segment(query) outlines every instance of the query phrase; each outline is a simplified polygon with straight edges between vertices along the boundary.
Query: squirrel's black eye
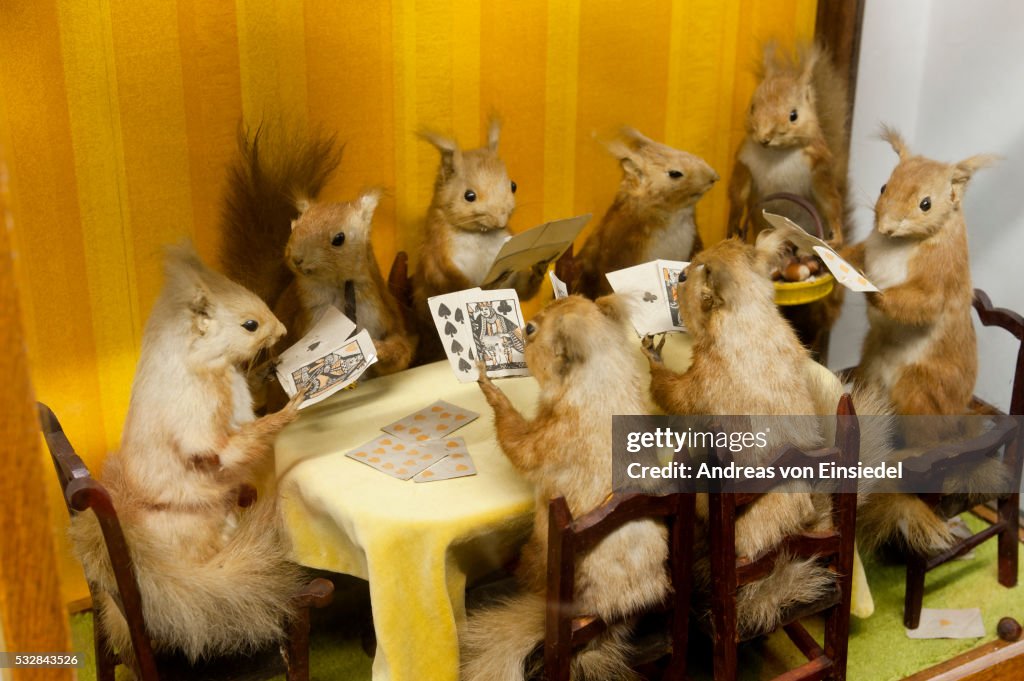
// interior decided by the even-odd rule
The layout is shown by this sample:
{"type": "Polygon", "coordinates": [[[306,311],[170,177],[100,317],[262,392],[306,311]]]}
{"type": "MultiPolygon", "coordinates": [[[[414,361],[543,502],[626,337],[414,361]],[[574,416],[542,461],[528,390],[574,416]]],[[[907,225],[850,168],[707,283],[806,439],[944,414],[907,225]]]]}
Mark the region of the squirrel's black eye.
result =
{"type": "Polygon", "coordinates": [[[465,200],[469,202],[473,202],[476,200],[477,196],[473,190],[470,189],[465,192],[464,196],[465,200]]]}
{"type": "Polygon", "coordinates": [[[798,120],[798,113],[796,109],[790,111],[789,118],[790,122],[794,122],[798,120]]]}
{"type": "Polygon", "coordinates": [[[920,202],[919,206],[922,211],[927,212],[931,207],[931,202],[930,197],[926,197],[920,202]]]}
{"type": "Polygon", "coordinates": [[[880,192],[880,194],[884,194],[887,184],[883,184],[881,187],[880,192]]]}
{"type": "Polygon", "coordinates": [[[516,193],[517,189],[517,185],[515,181],[511,181],[511,191],[513,194],[516,193]]]}
{"type": "Polygon", "coordinates": [[[669,177],[673,179],[678,179],[683,177],[683,172],[676,170],[669,170],[668,173],[669,177]]]}
{"type": "Polygon", "coordinates": [[[332,246],[336,247],[340,247],[344,243],[345,239],[345,235],[342,231],[333,236],[331,242],[332,246]]]}
{"type": "Polygon", "coordinates": [[[687,278],[686,271],[684,270],[679,271],[678,280],[679,283],[684,283],[687,278]]]}
{"type": "Polygon", "coordinates": [[[528,322],[525,326],[525,332],[527,337],[532,336],[536,332],[537,328],[532,322],[528,322]]]}
{"type": "Polygon", "coordinates": [[[242,323],[242,327],[251,333],[256,331],[259,327],[259,323],[255,320],[249,319],[242,323]]]}

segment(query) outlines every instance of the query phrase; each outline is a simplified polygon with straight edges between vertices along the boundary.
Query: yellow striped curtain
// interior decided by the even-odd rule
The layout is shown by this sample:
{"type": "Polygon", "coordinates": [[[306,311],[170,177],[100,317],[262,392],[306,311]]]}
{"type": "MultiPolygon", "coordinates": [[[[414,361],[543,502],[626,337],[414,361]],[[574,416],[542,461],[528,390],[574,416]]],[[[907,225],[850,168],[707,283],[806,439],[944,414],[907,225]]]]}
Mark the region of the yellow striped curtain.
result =
{"type": "MultiPolygon", "coordinates": [[[[95,471],[119,439],[146,316],[161,286],[161,247],[191,236],[204,258],[213,263],[218,243],[218,201],[238,122],[280,117],[337,132],[346,145],[344,161],[324,196],[349,200],[364,186],[381,185],[391,190],[375,221],[375,244],[385,272],[397,249],[414,249],[436,169],[436,151],[413,136],[423,126],[453,134],[467,147],[482,144],[487,117],[496,112],[504,121],[501,149],[519,191],[513,231],[574,213],[593,212],[596,220],[609,204],[618,182],[618,167],[598,145],[622,124],[705,157],[724,178],[701,204],[698,217],[706,243],[724,235],[728,173],[742,131],[759,41],[773,36],[785,44],[812,36],[816,5],[813,0],[523,0],[479,3],[468,0],[5,0],[0,3],[0,136],[10,163],[18,281],[21,285],[33,380],[40,399],[53,406],[81,454],[95,471]]],[[[70,601],[85,594],[77,565],[65,556],[65,596],[70,601]]],[[[57,529],[66,522],[54,483],[50,503],[57,529]]]]}

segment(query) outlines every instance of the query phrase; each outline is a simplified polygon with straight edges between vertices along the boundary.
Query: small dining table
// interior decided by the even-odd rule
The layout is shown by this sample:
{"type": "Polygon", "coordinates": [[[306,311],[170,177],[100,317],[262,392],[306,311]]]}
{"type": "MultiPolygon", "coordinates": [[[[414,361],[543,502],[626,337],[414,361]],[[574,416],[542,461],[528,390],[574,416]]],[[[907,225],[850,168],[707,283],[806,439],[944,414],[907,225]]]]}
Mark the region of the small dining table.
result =
{"type": "MultiPolygon", "coordinates": [[[[458,629],[464,621],[466,583],[509,562],[532,527],[533,490],[505,457],[496,441],[492,411],[475,382],[459,383],[446,360],[366,381],[302,411],[299,419],[281,432],[276,443],[276,464],[281,511],[295,561],[308,567],[355,576],[368,581],[377,647],[372,670],[373,681],[456,681],[459,677],[458,629]],[[380,429],[440,399],[480,414],[478,418],[450,434],[464,439],[477,471],[473,476],[421,483],[396,479],[344,454],[384,434],[380,429]]],[[[497,384],[524,415],[534,414],[539,390],[533,377],[496,379],[497,384]]],[[[690,338],[685,334],[672,334],[662,353],[667,366],[682,371],[690,364],[690,338]]],[[[823,404],[834,404],[842,388],[834,374],[808,360],[808,370],[822,386],[823,404]]],[[[636,362],[647,365],[637,343],[636,362]]]]}

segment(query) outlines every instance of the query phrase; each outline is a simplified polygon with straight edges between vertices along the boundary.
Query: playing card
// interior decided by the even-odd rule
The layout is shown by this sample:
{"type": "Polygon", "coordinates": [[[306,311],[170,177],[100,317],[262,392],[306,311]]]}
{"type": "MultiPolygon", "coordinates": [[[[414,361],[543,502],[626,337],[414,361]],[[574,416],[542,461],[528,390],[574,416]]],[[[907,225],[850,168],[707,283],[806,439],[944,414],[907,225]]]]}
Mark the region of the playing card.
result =
{"type": "Polygon", "coordinates": [[[548,274],[551,282],[555,300],[569,296],[567,286],[560,278],[559,280],[554,271],[550,271],[548,274]]]}
{"type": "Polygon", "coordinates": [[[476,354],[472,349],[472,342],[469,321],[464,305],[465,295],[479,295],[482,291],[479,287],[428,298],[428,306],[446,354],[453,371],[460,381],[476,380],[476,354]],[[472,376],[465,380],[463,376],[472,376]]]}
{"type": "Polygon", "coordinates": [[[907,636],[912,639],[961,638],[979,638],[984,637],[986,633],[980,610],[976,608],[960,609],[939,609],[921,608],[919,627],[913,630],[906,629],[907,636]]]}
{"type": "Polygon", "coordinates": [[[419,483],[463,477],[477,474],[475,467],[462,438],[452,438],[440,442],[447,455],[446,457],[414,476],[413,481],[419,483]]]}
{"type": "Polygon", "coordinates": [[[346,453],[345,456],[370,466],[400,480],[408,480],[421,471],[433,465],[448,455],[449,451],[457,449],[438,446],[436,442],[426,446],[405,441],[390,435],[382,435],[346,453]]]}
{"type": "Polygon", "coordinates": [[[511,237],[503,244],[483,281],[487,284],[496,282],[511,273],[527,270],[536,266],[549,264],[560,257],[567,249],[590,218],[590,214],[548,222],[511,237]]]}
{"type": "Polygon", "coordinates": [[[282,353],[275,369],[278,379],[287,394],[292,397],[301,389],[305,391],[306,397],[299,408],[316,404],[351,384],[363,374],[368,367],[377,361],[375,348],[369,334],[364,330],[351,336],[356,327],[354,323],[331,306],[320,321],[297,343],[282,353]]]}
{"type": "Polygon", "coordinates": [[[824,241],[806,232],[786,217],[762,211],[764,218],[775,228],[782,231],[791,242],[804,251],[813,251],[819,256],[838,282],[851,290],[861,292],[878,292],[879,290],[849,263],[842,258],[824,241]]]}
{"type": "Polygon", "coordinates": [[[614,291],[622,296],[629,302],[630,320],[639,336],[675,331],[685,330],[679,311],[677,296],[678,275],[689,263],[680,261],[656,260],[627,268],[606,273],[606,277],[614,291]]]}
{"type": "MultiPolygon", "coordinates": [[[[468,320],[473,356],[484,363],[488,377],[529,376],[524,357],[525,346],[523,328],[525,324],[515,289],[498,289],[490,291],[472,292],[463,298],[463,306],[468,320]]],[[[475,360],[471,371],[459,374],[459,381],[466,382],[478,380],[478,373],[475,360]]]]}
{"type": "Polygon", "coordinates": [[[478,418],[479,414],[444,401],[440,400],[434,403],[382,428],[382,430],[401,439],[412,442],[420,442],[440,439],[478,418]]]}

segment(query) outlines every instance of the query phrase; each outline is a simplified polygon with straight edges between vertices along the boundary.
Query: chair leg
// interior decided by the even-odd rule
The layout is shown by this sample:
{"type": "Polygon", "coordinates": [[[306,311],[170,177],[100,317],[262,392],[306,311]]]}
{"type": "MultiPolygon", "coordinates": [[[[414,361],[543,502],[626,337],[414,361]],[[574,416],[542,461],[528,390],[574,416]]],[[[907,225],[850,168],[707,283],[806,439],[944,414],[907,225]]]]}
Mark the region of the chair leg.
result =
{"type": "Polygon", "coordinates": [[[926,557],[915,554],[908,555],[906,578],[904,614],[904,626],[910,629],[916,629],[919,624],[923,601],[924,587],[926,572],[926,557]]]}
{"type": "Polygon", "coordinates": [[[723,608],[731,611],[720,613],[714,620],[712,648],[713,652],[713,681],[736,681],[738,672],[738,636],[735,609],[729,608],[723,608]]]}
{"type": "Polygon", "coordinates": [[[309,648],[310,614],[308,608],[301,608],[288,628],[287,638],[282,647],[282,652],[287,668],[286,681],[309,681],[309,648]]]}
{"type": "Polygon", "coordinates": [[[97,613],[94,609],[93,619],[94,633],[94,646],[96,665],[96,677],[97,681],[115,681],[115,675],[117,662],[117,658],[111,651],[100,621],[97,613]]]}
{"type": "Polygon", "coordinates": [[[1020,495],[1019,491],[998,502],[998,519],[1005,523],[1005,529],[998,535],[998,577],[1000,584],[1006,587],[1016,586],[1017,582],[1019,555],[1019,543],[1020,495]]]}

